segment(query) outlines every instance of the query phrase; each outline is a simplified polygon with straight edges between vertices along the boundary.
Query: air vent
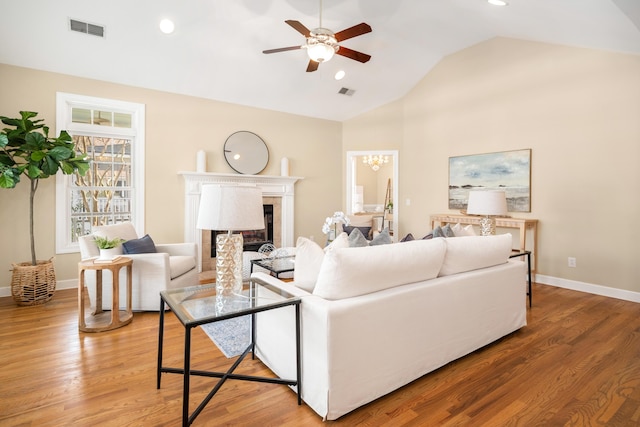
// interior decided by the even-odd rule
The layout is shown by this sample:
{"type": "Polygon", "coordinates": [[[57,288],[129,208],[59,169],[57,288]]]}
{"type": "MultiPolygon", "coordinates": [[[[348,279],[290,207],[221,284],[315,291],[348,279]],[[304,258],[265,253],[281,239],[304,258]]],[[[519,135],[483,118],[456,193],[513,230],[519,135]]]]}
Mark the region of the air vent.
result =
{"type": "Polygon", "coordinates": [[[104,27],[97,25],[84,22],[72,19],[70,19],[69,22],[70,26],[70,30],[78,32],[92,35],[100,37],[104,37],[104,27]]]}
{"type": "Polygon", "coordinates": [[[352,96],[355,92],[355,90],[343,87],[337,92],[340,94],[346,95],[348,96],[352,96]]]}

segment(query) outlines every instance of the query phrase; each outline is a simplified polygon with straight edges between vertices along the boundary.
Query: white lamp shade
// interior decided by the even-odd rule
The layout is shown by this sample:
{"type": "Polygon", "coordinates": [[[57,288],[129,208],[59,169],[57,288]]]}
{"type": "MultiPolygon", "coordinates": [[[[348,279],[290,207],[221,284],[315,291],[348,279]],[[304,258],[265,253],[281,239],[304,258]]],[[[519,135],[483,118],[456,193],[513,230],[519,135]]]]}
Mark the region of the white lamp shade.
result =
{"type": "Polygon", "coordinates": [[[470,191],[469,194],[467,210],[467,214],[476,215],[497,216],[506,215],[507,213],[506,193],[503,191],[470,191]]]}
{"type": "Polygon", "coordinates": [[[265,228],[263,207],[262,192],[258,187],[223,185],[203,185],[202,188],[197,223],[197,229],[225,231],[260,230],[265,228]]]}

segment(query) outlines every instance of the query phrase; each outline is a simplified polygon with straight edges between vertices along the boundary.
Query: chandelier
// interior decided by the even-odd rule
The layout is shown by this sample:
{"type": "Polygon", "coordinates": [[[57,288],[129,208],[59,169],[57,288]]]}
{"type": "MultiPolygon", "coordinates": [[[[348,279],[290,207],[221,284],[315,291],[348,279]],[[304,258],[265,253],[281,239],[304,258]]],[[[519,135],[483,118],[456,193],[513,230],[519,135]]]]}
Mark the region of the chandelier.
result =
{"type": "Polygon", "coordinates": [[[378,171],[380,168],[380,166],[384,164],[389,162],[389,158],[388,156],[376,155],[369,155],[367,156],[363,156],[363,163],[369,165],[374,171],[378,171]]]}

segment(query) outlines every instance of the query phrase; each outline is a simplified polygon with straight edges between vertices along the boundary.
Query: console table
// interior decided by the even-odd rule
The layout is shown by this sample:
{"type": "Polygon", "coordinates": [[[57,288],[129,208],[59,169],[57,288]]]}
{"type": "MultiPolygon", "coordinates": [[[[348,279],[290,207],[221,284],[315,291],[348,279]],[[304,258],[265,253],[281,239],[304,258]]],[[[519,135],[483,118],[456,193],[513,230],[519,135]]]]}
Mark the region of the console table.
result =
{"type": "MultiPolygon", "coordinates": [[[[504,217],[496,218],[496,228],[514,228],[519,230],[519,245],[518,249],[521,251],[530,251],[532,259],[531,264],[531,270],[534,274],[537,270],[537,219],[531,219],[504,217]],[[529,229],[532,234],[531,249],[527,249],[527,232],[529,229]]],[[[437,225],[456,224],[454,223],[479,225],[482,217],[478,216],[472,216],[456,214],[436,214],[430,216],[431,224],[431,229],[434,229],[437,225]]]]}

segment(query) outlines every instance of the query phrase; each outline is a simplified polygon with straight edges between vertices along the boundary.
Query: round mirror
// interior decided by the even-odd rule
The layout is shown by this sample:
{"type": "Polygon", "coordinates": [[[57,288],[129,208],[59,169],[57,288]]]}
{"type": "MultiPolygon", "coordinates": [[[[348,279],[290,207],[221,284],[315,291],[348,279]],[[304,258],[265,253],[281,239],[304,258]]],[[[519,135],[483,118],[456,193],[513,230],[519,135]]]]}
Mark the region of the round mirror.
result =
{"type": "Polygon", "coordinates": [[[224,155],[227,162],[232,169],[241,174],[257,174],[263,170],[267,165],[269,156],[268,149],[264,141],[257,135],[251,132],[245,131],[238,131],[229,136],[224,145],[224,155]]]}

